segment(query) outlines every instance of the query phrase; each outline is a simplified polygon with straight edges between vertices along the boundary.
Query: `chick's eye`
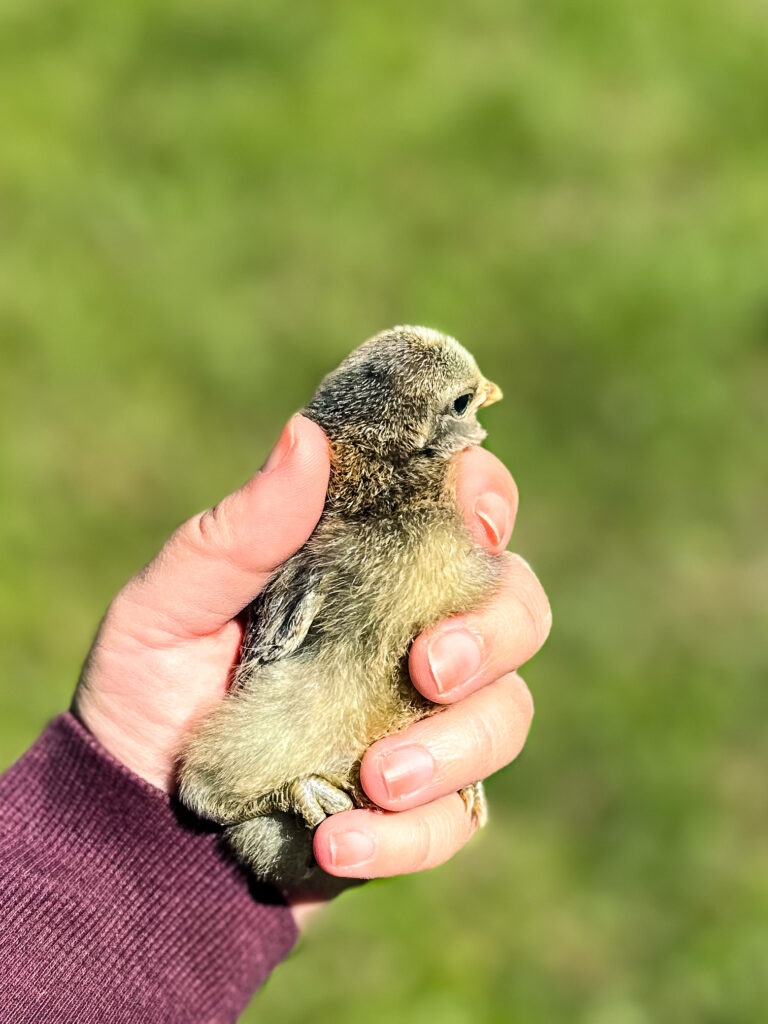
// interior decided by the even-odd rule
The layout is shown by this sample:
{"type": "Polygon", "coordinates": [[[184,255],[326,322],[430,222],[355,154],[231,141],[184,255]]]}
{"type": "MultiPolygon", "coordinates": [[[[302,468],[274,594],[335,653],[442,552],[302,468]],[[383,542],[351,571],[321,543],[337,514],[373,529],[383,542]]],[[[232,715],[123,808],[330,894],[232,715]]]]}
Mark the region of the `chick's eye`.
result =
{"type": "Polygon", "coordinates": [[[465,413],[473,397],[471,393],[465,393],[454,400],[451,407],[454,414],[460,416],[465,413]]]}

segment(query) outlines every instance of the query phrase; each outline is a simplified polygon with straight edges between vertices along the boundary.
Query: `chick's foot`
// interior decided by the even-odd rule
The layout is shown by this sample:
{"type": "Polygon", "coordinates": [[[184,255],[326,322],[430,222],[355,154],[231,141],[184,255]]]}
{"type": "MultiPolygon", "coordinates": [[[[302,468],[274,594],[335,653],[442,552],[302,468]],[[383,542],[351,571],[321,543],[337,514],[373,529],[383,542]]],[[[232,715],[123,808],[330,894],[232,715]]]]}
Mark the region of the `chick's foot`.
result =
{"type": "Polygon", "coordinates": [[[467,810],[473,819],[477,827],[480,828],[486,824],[488,819],[488,805],[487,800],[482,782],[476,782],[460,790],[459,793],[467,810]]]}
{"type": "Polygon", "coordinates": [[[298,815],[302,817],[310,828],[319,824],[327,815],[350,809],[354,806],[352,799],[343,791],[319,776],[310,776],[304,779],[297,780],[290,784],[290,794],[293,805],[291,809],[298,815]]]}
{"type": "Polygon", "coordinates": [[[259,813],[285,812],[294,814],[305,822],[308,828],[313,828],[320,824],[327,815],[354,808],[355,804],[348,794],[322,777],[314,775],[294,780],[259,800],[259,813]]]}

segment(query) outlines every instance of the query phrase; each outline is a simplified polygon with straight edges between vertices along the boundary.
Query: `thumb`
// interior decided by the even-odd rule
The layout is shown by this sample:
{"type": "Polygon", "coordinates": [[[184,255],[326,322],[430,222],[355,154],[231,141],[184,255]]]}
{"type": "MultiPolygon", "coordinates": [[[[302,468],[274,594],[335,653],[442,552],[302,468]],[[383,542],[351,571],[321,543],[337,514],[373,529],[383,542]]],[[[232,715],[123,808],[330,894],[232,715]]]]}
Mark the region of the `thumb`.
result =
{"type": "Polygon", "coordinates": [[[298,413],[288,422],[264,467],[249,481],[210,510],[193,517],[176,530],[153,561],[124,588],[120,599],[130,604],[135,626],[185,639],[213,633],[242,611],[260,591],[273,571],[307,540],[322,514],[330,470],[327,442],[321,427],[298,413]]]}

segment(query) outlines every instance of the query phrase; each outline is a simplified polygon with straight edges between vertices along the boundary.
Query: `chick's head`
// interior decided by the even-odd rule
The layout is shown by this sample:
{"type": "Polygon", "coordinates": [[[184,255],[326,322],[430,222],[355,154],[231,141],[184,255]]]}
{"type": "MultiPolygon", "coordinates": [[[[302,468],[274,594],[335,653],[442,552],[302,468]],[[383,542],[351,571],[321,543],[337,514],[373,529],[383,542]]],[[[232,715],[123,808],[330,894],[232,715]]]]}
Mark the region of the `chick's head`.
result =
{"type": "Polygon", "coordinates": [[[324,379],[304,412],[321,426],[332,441],[356,448],[369,457],[397,464],[412,459],[447,458],[464,447],[481,442],[487,434],[477,420],[477,411],[503,397],[499,388],[482,375],[472,355],[453,338],[425,327],[400,326],[381,332],[364,343],[324,379]]]}

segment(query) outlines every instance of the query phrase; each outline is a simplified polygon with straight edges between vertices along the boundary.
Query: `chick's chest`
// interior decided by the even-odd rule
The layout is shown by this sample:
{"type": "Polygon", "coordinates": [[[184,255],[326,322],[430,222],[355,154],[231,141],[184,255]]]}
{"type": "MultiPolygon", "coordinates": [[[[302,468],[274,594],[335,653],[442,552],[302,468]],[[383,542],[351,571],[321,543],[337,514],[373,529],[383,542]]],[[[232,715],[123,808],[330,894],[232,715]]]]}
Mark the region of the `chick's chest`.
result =
{"type": "Polygon", "coordinates": [[[449,614],[466,604],[467,584],[472,578],[473,547],[458,516],[401,513],[390,518],[379,517],[354,523],[332,547],[332,560],[327,569],[336,597],[357,608],[359,616],[370,623],[397,622],[409,629],[420,628],[445,614],[449,614]]]}

